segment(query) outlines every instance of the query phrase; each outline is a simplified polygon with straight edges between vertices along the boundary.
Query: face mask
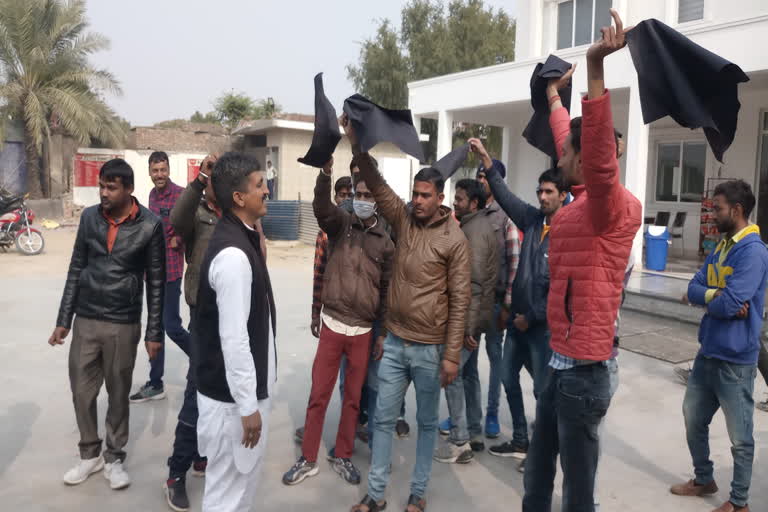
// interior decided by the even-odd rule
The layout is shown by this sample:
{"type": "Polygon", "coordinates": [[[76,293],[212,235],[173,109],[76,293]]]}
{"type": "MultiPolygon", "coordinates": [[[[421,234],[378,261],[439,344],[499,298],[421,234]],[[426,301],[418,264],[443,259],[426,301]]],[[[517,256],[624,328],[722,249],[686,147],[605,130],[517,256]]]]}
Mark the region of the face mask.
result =
{"type": "Polygon", "coordinates": [[[362,220],[368,219],[373,216],[376,210],[376,206],[375,203],[354,199],[353,200],[353,207],[354,211],[358,218],[362,220]]]}

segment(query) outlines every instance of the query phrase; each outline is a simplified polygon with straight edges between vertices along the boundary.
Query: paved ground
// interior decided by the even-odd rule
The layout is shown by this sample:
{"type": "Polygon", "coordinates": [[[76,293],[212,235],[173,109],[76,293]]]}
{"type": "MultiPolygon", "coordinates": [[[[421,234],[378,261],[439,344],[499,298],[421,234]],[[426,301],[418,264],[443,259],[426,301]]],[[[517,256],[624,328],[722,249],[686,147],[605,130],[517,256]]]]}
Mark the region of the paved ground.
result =
{"type": "MultiPolygon", "coordinates": [[[[166,380],[169,399],[132,407],[128,468],[134,484],[126,491],[112,492],[99,474],[77,488],[66,488],[60,478],[75,460],[78,436],[72,410],[66,367],[67,347],[50,348],[46,342],[53,327],[73,237],[72,231],[45,232],[48,245],[44,255],[29,258],[11,253],[0,256],[0,401],[0,510],[34,512],[108,509],[114,511],[166,511],[161,490],[183,387],[187,364],[181,352],[171,345],[167,359],[166,380]]],[[[712,451],[721,492],[707,501],[674,497],[667,492],[669,484],[691,477],[690,460],[685,443],[681,406],[684,388],[675,382],[670,364],[623,350],[621,357],[621,386],[608,415],[600,480],[603,510],[637,512],[651,510],[692,512],[710,510],[726,499],[732,468],[728,438],[720,414],[712,427],[712,451]]],[[[294,488],[284,488],[279,479],[299,453],[292,441],[292,431],[303,422],[315,342],[307,330],[311,289],[311,249],[272,247],[269,256],[279,315],[279,387],[270,433],[267,465],[260,499],[253,510],[274,511],[346,510],[366,489],[343,484],[324,462],[319,475],[294,488]]],[[[471,464],[459,467],[435,464],[429,492],[430,510],[519,510],[523,480],[510,461],[482,454],[471,464]]],[[[768,413],[755,413],[757,450],[752,486],[752,510],[768,511],[768,413]]],[[[392,480],[388,493],[391,510],[403,510],[416,439],[395,442],[392,480]]],[[[333,444],[339,405],[335,394],[326,422],[325,446],[333,444]]],[[[146,355],[139,354],[134,379],[137,384],[145,381],[148,370],[146,355]]],[[[659,332],[655,321],[636,317],[627,328],[659,332]]],[[[198,509],[204,482],[190,476],[189,491],[198,509]]],[[[530,378],[522,378],[530,417],[534,412],[530,378]]],[[[361,446],[354,460],[364,471],[367,467],[368,449],[361,446]]],[[[412,390],[408,396],[408,420],[415,426],[415,404],[412,390]]],[[[508,408],[502,407],[503,434],[510,433],[508,408]]],[[[762,398],[766,385],[758,378],[756,397],[762,398]]],[[[100,418],[105,412],[105,394],[99,400],[100,418]]],[[[487,360],[481,356],[481,372],[487,377],[487,360]]],[[[669,343],[678,343],[678,337],[668,330],[669,343]]]]}

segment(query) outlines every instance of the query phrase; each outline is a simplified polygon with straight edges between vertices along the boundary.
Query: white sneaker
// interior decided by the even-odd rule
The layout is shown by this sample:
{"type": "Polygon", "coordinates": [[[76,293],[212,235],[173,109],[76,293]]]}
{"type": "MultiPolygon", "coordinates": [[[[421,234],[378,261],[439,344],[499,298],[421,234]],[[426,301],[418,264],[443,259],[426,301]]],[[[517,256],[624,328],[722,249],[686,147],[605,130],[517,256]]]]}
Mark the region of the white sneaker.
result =
{"type": "Polygon", "coordinates": [[[130,478],[123,468],[122,462],[116,461],[113,463],[107,463],[104,467],[104,475],[106,479],[110,481],[110,485],[111,489],[116,490],[127,488],[131,483],[130,478]]]}
{"type": "Polygon", "coordinates": [[[66,472],[63,478],[64,483],[68,485],[76,485],[83,482],[92,474],[102,470],[104,467],[104,462],[103,457],[99,456],[91,459],[79,459],[78,464],[66,472]]]}

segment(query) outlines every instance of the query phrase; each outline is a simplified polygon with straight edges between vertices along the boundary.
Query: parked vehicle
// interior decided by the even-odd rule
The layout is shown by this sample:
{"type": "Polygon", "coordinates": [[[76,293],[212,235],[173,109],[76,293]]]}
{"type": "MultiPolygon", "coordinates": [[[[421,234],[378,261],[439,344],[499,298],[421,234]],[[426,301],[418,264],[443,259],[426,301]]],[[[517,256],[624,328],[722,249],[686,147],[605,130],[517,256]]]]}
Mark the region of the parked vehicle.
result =
{"type": "Polygon", "coordinates": [[[45,244],[42,233],[36,228],[31,227],[35,217],[34,212],[26,206],[26,196],[19,196],[7,195],[0,193],[0,250],[6,252],[14,243],[19,251],[26,255],[36,255],[42,252],[45,244]]]}

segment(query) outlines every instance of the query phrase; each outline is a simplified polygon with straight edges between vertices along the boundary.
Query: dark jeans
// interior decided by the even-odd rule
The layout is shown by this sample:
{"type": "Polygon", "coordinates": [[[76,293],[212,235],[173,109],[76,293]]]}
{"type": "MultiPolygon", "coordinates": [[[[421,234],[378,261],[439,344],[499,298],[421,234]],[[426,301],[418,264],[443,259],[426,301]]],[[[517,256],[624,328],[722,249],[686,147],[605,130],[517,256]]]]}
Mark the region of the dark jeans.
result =
{"type": "Polygon", "coordinates": [[[683,405],[688,446],[693,460],[696,483],[706,484],[714,480],[714,466],[710,459],[709,438],[709,426],[714,415],[718,409],[723,409],[727,429],[732,446],[731,450],[734,461],[733,478],[731,485],[730,502],[740,507],[747,505],[754,455],[753,420],[754,407],[753,394],[756,371],[755,365],[740,365],[717,359],[697,356],[688,382],[683,405]]]}
{"type": "MultiPolygon", "coordinates": [[[[166,333],[188,357],[191,340],[189,332],[182,326],[182,322],[180,314],[180,303],[182,279],[167,282],[165,286],[165,291],[163,313],[163,327],[166,333]]],[[[149,380],[151,385],[156,388],[162,387],[163,383],[165,352],[163,347],[154,360],[150,360],[150,371],[149,380]]]]}
{"type": "Polygon", "coordinates": [[[276,180],[272,179],[267,181],[268,186],[269,198],[270,199],[274,200],[275,198],[275,188],[274,183],[275,181],[276,180]]]}
{"type": "Polygon", "coordinates": [[[548,363],[551,357],[551,350],[549,344],[549,332],[545,324],[530,327],[527,331],[521,332],[513,326],[508,327],[506,340],[504,344],[502,372],[501,378],[503,383],[513,422],[513,441],[524,444],[528,444],[528,431],[522,391],[519,378],[521,369],[525,367],[534,380],[534,396],[538,398],[544,387],[548,373],[548,363]]]}
{"type": "MultiPolygon", "coordinates": [[[[168,458],[169,478],[185,478],[187,472],[195,461],[204,460],[198,453],[196,428],[198,417],[198,410],[196,397],[197,393],[193,372],[191,366],[187,374],[187,383],[184,393],[183,404],[178,416],[178,421],[175,431],[175,436],[172,455],[168,458]]],[[[189,331],[193,329],[194,308],[190,307],[190,319],[189,331]]]]}
{"type": "Polygon", "coordinates": [[[558,452],[563,470],[563,490],[562,511],[567,512],[592,512],[594,507],[594,488],[599,455],[599,439],[598,428],[610,405],[610,383],[609,370],[605,365],[598,363],[565,370],[551,370],[537,402],[536,424],[527,457],[524,479],[525,494],[522,508],[524,512],[550,512],[558,452]]]}

